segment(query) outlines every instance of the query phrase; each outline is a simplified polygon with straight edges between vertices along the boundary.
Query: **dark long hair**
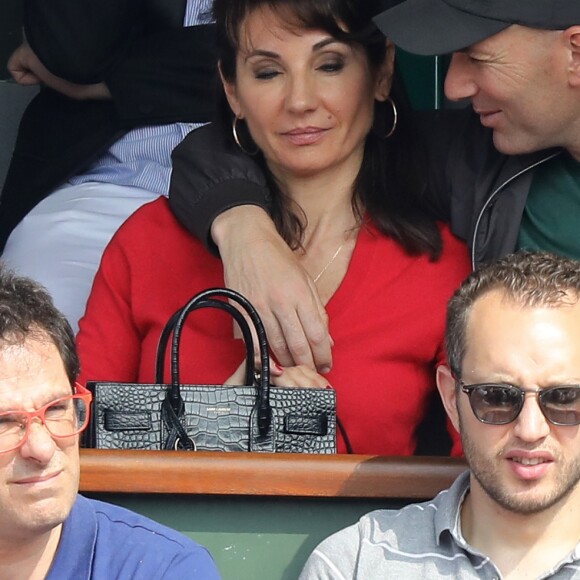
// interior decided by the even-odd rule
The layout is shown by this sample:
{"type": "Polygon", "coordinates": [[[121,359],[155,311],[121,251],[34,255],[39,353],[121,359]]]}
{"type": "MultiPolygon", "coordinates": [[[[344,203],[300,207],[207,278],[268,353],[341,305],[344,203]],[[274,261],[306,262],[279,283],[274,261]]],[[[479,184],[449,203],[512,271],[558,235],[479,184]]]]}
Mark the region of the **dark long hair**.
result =
{"type": "MultiPolygon", "coordinates": [[[[398,109],[397,129],[390,138],[385,139],[385,134],[391,126],[392,114],[390,103],[375,102],[375,125],[384,118],[384,127],[367,135],[362,165],[353,185],[353,209],[360,219],[360,209],[367,212],[382,233],[396,240],[411,255],[427,254],[431,259],[436,259],[441,253],[441,238],[437,226],[423,209],[420,199],[426,186],[425,155],[412,119],[411,108],[398,71],[395,71],[390,95],[398,109]]],[[[260,6],[278,12],[289,27],[323,30],[341,42],[360,45],[365,50],[371,68],[376,71],[386,58],[385,38],[372,23],[372,17],[382,9],[379,0],[213,0],[213,15],[217,28],[218,55],[223,76],[229,82],[236,82],[236,56],[240,46],[241,27],[246,16],[260,6]]],[[[302,242],[306,219],[300,208],[285,195],[268,169],[262,155],[258,154],[257,161],[261,164],[272,191],[272,216],[279,232],[291,247],[298,248],[302,242]]],[[[234,116],[223,93],[218,113],[226,125],[231,124],[234,116]]]]}

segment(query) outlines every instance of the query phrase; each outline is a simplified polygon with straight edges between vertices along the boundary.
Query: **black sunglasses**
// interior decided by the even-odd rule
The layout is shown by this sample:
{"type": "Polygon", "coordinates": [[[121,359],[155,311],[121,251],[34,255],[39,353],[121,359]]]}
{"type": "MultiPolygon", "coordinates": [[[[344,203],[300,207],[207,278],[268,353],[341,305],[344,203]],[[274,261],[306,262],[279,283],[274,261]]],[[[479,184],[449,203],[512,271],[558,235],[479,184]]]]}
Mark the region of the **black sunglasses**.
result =
{"type": "Polygon", "coordinates": [[[461,390],[468,395],[471,407],[474,414],[479,421],[486,424],[499,425],[507,424],[514,421],[520,413],[524,404],[526,393],[535,393],[541,410],[546,419],[552,424],[562,426],[571,426],[580,424],[580,385],[560,385],[548,388],[530,389],[524,389],[510,384],[492,383],[486,383],[467,385],[462,381],[458,381],[461,390]]]}

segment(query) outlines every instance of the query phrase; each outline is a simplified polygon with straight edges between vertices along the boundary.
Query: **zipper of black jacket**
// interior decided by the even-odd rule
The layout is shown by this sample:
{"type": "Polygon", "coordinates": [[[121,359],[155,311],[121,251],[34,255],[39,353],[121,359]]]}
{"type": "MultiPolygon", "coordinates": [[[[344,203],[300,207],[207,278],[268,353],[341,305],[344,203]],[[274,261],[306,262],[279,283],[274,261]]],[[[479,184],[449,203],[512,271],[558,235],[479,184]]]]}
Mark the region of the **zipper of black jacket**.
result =
{"type": "Polygon", "coordinates": [[[547,161],[561,154],[563,151],[557,151],[525,168],[521,170],[512,176],[495,189],[491,195],[486,201],[479,214],[477,219],[472,238],[471,249],[471,255],[472,269],[475,269],[475,243],[478,229],[480,225],[483,215],[490,204],[499,193],[504,188],[511,182],[525,173],[547,161]]]}

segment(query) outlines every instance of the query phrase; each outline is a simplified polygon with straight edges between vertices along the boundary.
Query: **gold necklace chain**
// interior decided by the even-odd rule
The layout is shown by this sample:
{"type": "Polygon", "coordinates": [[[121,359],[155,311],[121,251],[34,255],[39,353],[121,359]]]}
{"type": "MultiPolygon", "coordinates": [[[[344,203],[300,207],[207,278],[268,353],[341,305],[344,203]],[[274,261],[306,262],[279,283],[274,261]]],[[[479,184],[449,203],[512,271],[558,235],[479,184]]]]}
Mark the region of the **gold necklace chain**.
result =
{"type": "Polygon", "coordinates": [[[333,255],[330,259],[318,274],[318,275],[314,277],[313,282],[316,283],[326,271],[335,260],[338,256],[343,248],[346,242],[343,242],[337,249],[333,255]]]}

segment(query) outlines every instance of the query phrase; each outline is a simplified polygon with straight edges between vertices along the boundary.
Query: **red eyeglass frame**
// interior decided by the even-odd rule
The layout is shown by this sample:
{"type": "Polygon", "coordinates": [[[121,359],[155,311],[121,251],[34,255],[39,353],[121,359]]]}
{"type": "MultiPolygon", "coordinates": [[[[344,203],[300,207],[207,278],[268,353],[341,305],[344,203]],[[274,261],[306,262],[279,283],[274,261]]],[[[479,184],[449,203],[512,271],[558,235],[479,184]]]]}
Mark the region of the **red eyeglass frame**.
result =
{"type": "Polygon", "coordinates": [[[52,438],[59,439],[63,439],[77,435],[83,432],[87,427],[90,421],[90,413],[93,396],[91,392],[79,383],[75,383],[75,393],[51,401],[34,411],[7,411],[0,414],[0,418],[2,415],[15,414],[26,416],[26,431],[23,438],[15,447],[5,450],[0,450],[0,454],[14,451],[23,446],[27,439],[29,434],[29,426],[34,418],[38,418],[52,438]],[[80,399],[84,400],[86,406],[87,412],[86,422],[82,429],[72,434],[64,435],[56,435],[51,432],[45,421],[45,414],[47,409],[55,403],[67,399],[80,399]]]}

